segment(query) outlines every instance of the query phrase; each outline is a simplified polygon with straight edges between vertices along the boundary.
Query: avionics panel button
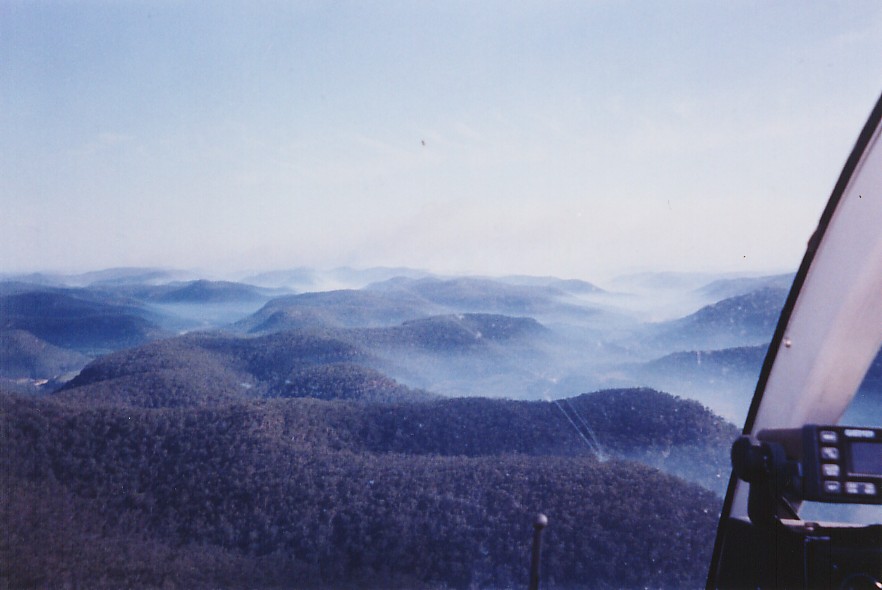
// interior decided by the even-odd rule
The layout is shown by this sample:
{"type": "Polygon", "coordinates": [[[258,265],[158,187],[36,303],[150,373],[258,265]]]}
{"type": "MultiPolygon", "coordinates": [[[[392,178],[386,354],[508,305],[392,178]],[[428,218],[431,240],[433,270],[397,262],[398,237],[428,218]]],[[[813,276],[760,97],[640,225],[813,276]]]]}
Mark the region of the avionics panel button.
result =
{"type": "Polygon", "coordinates": [[[823,482],[824,492],[831,494],[841,494],[841,484],[837,481],[826,480],[823,482]]]}
{"type": "Polygon", "coordinates": [[[822,443],[834,444],[838,442],[838,434],[834,431],[820,431],[820,439],[822,443]]]}
{"type": "Polygon", "coordinates": [[[853,495],[860,495],[875,496],[877,492],[876,484],[869,482],[855,482],[849,481],[845,483],[846,493],[853,495]]]}
{"type": "Polygon", "coordinates": [[[835,464],[822,464],[822,474],[827,477],[838,477],[840,474],[840,469],[839,465],[835,464]]]}
{"type": "Polygon", "coordinates": [[[860,485],[861,493],[864,495],[869,495],[873,496],[876,495],[876,487],[873,483],[865,482],[860,485]]]}
{"type": "Polygon", "coordinates": [[[835,461],[839,459],[839,455],[838,448],[834,447],[821,447],[821,458],[825,460],[831,460],[835,461]]]}

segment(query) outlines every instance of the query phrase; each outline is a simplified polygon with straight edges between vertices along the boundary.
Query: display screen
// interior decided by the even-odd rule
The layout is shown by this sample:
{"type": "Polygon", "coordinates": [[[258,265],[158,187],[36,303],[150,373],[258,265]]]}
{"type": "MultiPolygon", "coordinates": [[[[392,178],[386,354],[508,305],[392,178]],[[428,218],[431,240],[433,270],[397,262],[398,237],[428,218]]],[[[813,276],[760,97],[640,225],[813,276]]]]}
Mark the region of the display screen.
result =
{"type": "Polygon", "coordinates": [[[882,476],[882,443],[874,442],[851,442],[851,473],[856,474],[882,476]]]}

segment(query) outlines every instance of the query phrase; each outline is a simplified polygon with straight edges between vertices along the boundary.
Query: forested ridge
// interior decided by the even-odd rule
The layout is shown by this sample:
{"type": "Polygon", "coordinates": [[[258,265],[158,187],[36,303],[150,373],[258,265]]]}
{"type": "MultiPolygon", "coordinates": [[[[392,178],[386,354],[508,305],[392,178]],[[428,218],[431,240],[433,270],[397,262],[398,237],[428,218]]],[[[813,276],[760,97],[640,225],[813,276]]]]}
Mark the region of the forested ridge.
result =
{"type": "Polygon", "coordinates": [[[37,379],[45,375],[60,375],[79,368],[89,359],[85,356],[74,351],[57,347],[43,340],[24,330],[10,329],[4,329],[0,334],[0,357],[2,361],[0,365],[0,378],[14,379],[19,378],[37,379]]]}
{"type": "Polygon", "coordinates": [[[72,289],[56,289],[47,291],[14,292],[7,294],[0,293],[0,315],[3,330],[24,330],[53,345],[86,353],[101,352],[136,345],[163,334],[162,330],[148,318],[141,307],[126,300],[109,297],[96,297],[92,294],[72,289]]]}
{"type": "Polygon", "coordinates": [[[354,443],[353,452],[385,450],[406,453],[437,453],[475,455],[512,452],[571,456],[596,452],[586,438],[597,437],[601,452],[632,458],[684,476],[722,494],[728,465],[728,447],[736,435],[735,428],[697,403],[645,389],[610,390],[599,394],[578,396],[553,403],[465,397],[448,399],[404,386],[364,364],[371,362],[370,353],[333,333],[285,332],[253,338],[206,335],[195,335],[166,340],[104,356],[89,365],[55,397],[70,403],[154,408],[203,407],[273,398],[310,398],[364,402],[358,405],[332,405],[318,412],[305,404],[300,406],[304,429],[318,425],[354,443]]]}
{"type": "MultiPolygon", "coordinates": [[[[34,345],[21,339],[5,343],[10,352],[0,356],[0,381],[21,392],[49,393],[65,382],[91,358],[135,346],[137,354],[154,355],[182,349],[171,334],[189,332],[182,341],[215,357],[215,361],[193,365],[193,382],[212,383],[198,392],[179,375],[164,374],[179,405],[238,395],[237,388],[250,389],[253,394],[302,395],[305,389],[283,372],[296,371],[295,377],[314,381],[315,370],[289,365],[310,347],[278,346],[279,341],[307,338],[345,343],[354,355],[336,361],[351,379],[375,380],[351,373],[352,364],[379,372],[411,388],[458,396],[485,396],[524,399],[569,396],[579,391],[647,385],[699,399],[731,417],[733,407],[746,404],[743,392],[759,368],[754,356],[739,358],[733,368],[721,355],[716,367],[695,368],[678,361],[691,350],[710,355],[722,348],[736,350],[768,341],[784,292],[757,286],[778,284],[765,280],[743,285],[725,283],[708,291],[736,295],[720,302],[709,295],[697,298],[708,305],[681,319],[655,323],[636,318],[615,304],[628,301],[628,294],[604,293],[591,285],[546,277],[473,278],[390,278],[387,271],[376,276],[387,280],[356,289],[289,294],[245,284],[214,281],[163,282],[153,272],[135,273],[88,284],[100,275],[75,277],[67,288],[60,278],[23,277],[36,282],[0,281],[0,313],[4,332],[14,331],[57,347],[36,352],[34,345]],[[270,359],[258,349],[265,344],[280,354],[270,359]],[[219,362],[225,370],[206,373],[207,365],[219,362]],[[198,341],[194,330],[212,331],[198,341]],[[265,371],[253,363],[263,355],[265,371]],[[76,355],[61,363],[61,353],[76,355]]],[[[152,387],[149,394],[120,383],[134,397],[159,406],[167,402],[161,387],[152,387]]],[[[403,399],[405,392],[366,386],[364,397],[403,399]]],[[[97,358],[100,364],[132,359],[128,357],[97,358]]]]}
{"type": "MultiPolygon", "coordinates": [[[[471,399],[386,403],[295,398],[239,400],[198,407],[143,408],[77,400],[27,398],[5,393],[2,397],[3,544],[0,548],[4,581],[12,587],[52,587],[66,581],[86,587],[426,587],[445,588],[523,587],[526,583],[532,515],[541,510],[550,516],[544,560],[546,587],[700,587],[720,501],[714,493],[632,461],[596,459],[573,433],[568,444],[546,438],[563,423],[550,411],[554,403],[471,399]]],[[[665,423],[681,414],[708,437],[724,436],[725,424],[694,420],[701,408],[654,391],[621,391],[592,394],[569,400],[586,415],[596,417],[597,437],[611,450],[660,448],[702,434],[665,423]]]]}

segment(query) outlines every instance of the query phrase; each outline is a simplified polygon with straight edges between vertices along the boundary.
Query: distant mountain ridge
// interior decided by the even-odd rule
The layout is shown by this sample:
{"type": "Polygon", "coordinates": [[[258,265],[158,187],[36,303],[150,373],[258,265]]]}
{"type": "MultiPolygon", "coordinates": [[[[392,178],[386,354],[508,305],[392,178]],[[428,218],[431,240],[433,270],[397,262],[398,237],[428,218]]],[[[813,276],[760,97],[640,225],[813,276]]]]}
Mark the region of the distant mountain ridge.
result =
{"type": "Polygon", "coordinates": [[[193,279],[194,273],[186,271],[169,269],[134,267],[120,267],[88,272],[77,274],[45,273],[14,274],[0,275],[0,281],[6,282],[15,281],[44,286],[65,287],[118,286],[134,284],[147,285],[164,284],[169,282],[193,279]]]}
{"type": "Polygon", "coordinates": [[[706,306],[691,315],[656,326],[650,333],[650,344],[658,347],[677,348],[691,350],[701,349],[706,350],[728,348],[747,345],[754,345],[770,341],[789,289],[777,287],[764,287],[751,292],[722,300],[714,304],[706,306]]]}
{"type": "Polygon", "coordinates": [[[496,314],[465,313],[436,316],[405,321],[399,326],[384,328],[364,328],[353,332],[356,339],[370,346],[386,346],[394,348],[411,347],[455,353],[467,353],[488,342],[504,342],[531,336],[538,336],[548,330],[533,318],[507,316],[496,314]]]}
{"type": "Polygon", "coordinates": [[[749,373],[751,380],[755,380],[759,369],[767,353],[768,345],[759,345],[750,347],[739,347],[716,350],[700,351],[688,351],[673,353],[645,364],[644,369],[651,372],[669,373],[676,372],[681,374],[688,373],[727,373],[736,374],[749,373]]]}
{"type": "Polygon", "coordinates": [[[271,298],[264,291],[250,285],[226,281],[210,281],[202,279],[190,282],[179,286],[175,286],[170,290],[156,297],[156,301],[164,303],[200,303],[234,301],[242,301],[265,300],[271,298]]]}
{"type": "Polygon", "coordinates": [[[747,294],[751,292],[766,288],[787,290],[791,288],[795,276],[794,272],[776,275],[756,277],[744,277],[721,279],[716,280],[700,288],[698,292],[704,296],[718,301],[747,294]]]}
{"type": "Polygon", "coordinates": [[[489,313],[530,315],[550,306],[555,297],[563,294],[562,290],[543,285],[510,284],[496,280],[466,277],[451,279],[426,278],[411,280],[395,280],[371,284],[366,288],[371,291],[383,291],[387,293],[401,293],[421,298],[434,304],[476,313],[489,313]]]}
{"type": "Polygon", "coordinates": [[[204,304],[251,301],[266,301],[281,294],[277,291],[258,287],[252,285],[227,281],[215,281],[203,279],[186,281],[175,281],[159,284],[151,284],[139,283],[115,285],[96,284],[90,287],[91,291],[120,294],[144,304],[158,303],[163,304],[204,304]]]}
{"type": "Polygon", "coordinates": [[[430,315],[438,309],[421,298],[403,295],[391,297],[365,290],[338,290],[332,291],[291,295],[273,299],[251,317],[237,323],[236,328],[251,333],[264,333],[309,327],[372,327],[393,325],[408,320],[430,315]]]}
{"type": "Polygon", "coordinates": [[[162,335],[162,329],[149,319],[151,313],[135,305],[123,303],[111,298],[103,299],[70,291],[32,291],[0,296],[0,324],[5,329],[18,329],[27,331],[44,340],[57,346],[84,352],[122,348],[139,344],[162,335]]]}
{"type": "Polygon", "coordinates": [[[376,267],[361,269],[342,267],[327,270],[323,270],[307,267],[300,267],[291,269],[268,271],[247,276],[242,281],[263,287],[292,289],[298,291],[319,291],[349,289],[359,289],[371,283],[387,280],[394,277],[422,278],[433,274],[427,271],[404,267],[376,267]]]}

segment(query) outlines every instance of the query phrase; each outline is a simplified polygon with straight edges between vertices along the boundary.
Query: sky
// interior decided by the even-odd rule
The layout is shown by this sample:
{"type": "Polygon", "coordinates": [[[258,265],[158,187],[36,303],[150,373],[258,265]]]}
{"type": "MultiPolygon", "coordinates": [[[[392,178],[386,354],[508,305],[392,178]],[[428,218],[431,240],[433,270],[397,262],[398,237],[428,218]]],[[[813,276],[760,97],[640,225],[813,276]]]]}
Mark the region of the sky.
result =
{"type": "Polygon", "coordinates": [[[0,272],[81,272],[125,265],[192,269],[219,276],[281,268],[407,266],[443,273],[552,275],[588,279],[646,270],[757,272],[794,271],[853,143],[882,89],[882,6],[879,2],[643,1],[233,2],[0,1],[0,272]]]}

